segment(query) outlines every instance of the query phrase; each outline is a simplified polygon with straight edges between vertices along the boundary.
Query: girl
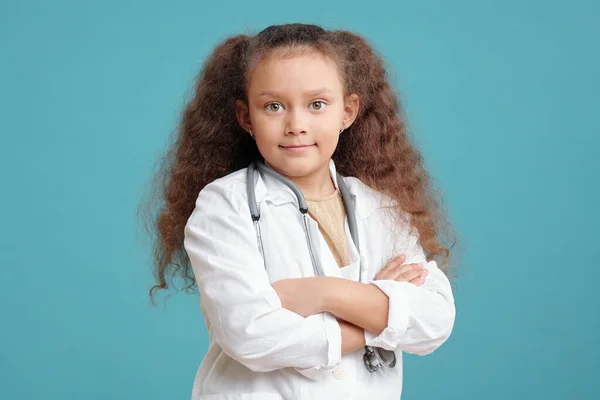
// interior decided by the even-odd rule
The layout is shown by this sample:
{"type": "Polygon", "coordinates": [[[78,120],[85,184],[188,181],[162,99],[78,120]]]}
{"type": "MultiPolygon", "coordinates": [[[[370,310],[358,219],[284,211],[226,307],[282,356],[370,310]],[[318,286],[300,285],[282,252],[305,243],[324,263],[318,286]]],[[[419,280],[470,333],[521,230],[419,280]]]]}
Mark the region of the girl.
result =
{"type": "Polygon", "coordinates": [[[235,36],[221,43],[203,66],[194,97],[185,110],[181,130],[166,173],[165,207],[157,219],[159,238],[155,274],[159,283],[149,292],[170,287],[167,276],[179,275],[199,288],[201,305],[211,342],[194,382],[192,399],[399,399],[402,388],[402,352],[425,355],[439,347],[450,335],[456,314],[450,283],[442,271],[448,264],[449,250],[441,241],[442,213],[431,191],[419,152],[409,143],[396,97],[389,83],[381,60],[362,37],[343,31],[328,31],[314,25],[294,24],[268,27],[256,36],[235,36]]]}

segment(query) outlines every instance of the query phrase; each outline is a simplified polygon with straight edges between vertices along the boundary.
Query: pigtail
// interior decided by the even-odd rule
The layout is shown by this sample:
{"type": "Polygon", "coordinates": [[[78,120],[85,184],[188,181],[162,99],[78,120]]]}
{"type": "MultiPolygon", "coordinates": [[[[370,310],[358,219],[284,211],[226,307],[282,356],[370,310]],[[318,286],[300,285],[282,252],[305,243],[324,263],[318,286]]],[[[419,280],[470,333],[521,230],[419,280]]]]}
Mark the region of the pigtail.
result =
{"type": "Polygon", "coordinates": [[[163,188],[160,197],[165,201],[156,217],[145,215],[144,220],[153,220],[153,225],[149,232],[156,235],[154,250],[154,277],[158,283],[150,289],[151,301],[156,290],[169,288],[169,275],[182,277],[187,291],[194,289],[195,278],[183,246],[185,224],[194,207],[198,193],[209,183],[232,172],[245,167],[260,156],[255,144],[238,124],[235,114],[235,99],[245,99],[245,78],[247,51],[250,41],[249,36],[239,35],[227,39],[216,47],[205,63],[198,77],[194,96],[185,108],[176,140],[165,158],[157,176],[158,186],[163,188]]]}
{"type": "Polygon", "coordinates": [[[449,264],[449,249],[440,243],[445,239],[443,229],[447,226],[437,195],[431,186],[430,178],[423,164],[423,158],[408,136],[397,94],[390,84],[387,72],[382,59],[362,37],[345,31],[332,32],[332,40],[341,55],[343,72],[345,76],[347,94],[356,93],[360,100],[360,110],[355,122],[340,138],[337,150],[333,157],[342,174],[358,177],[366,184],[386,194],[397,201],[399,205],[394,215],[400,218],[399,223],[406,215],[417,232],[421,243],[429,259],[436,259],[443,269],[449,264]]]}
{"type": "Polygon", "coordinates": [[[245,76],[250,37],[241,34],[228,39],[218,46],[209,57],[199,75],[195,96],[184,111],[182,127],[183,137],[188,141],[187,145],[181,147],[183,151],[192,149],[195,153],[189,154],[187,158],[196,160],[196,164],[202,168],[196,176],[202,180],[195,183],[200,190],[209,182],[248,165],[259,152],[252,152],[256,147],[239,125],[235,116],[235,99],[246,99],[245,88],[245,76]],[[216,159],[215,154],[221,156],[216,159]]]}

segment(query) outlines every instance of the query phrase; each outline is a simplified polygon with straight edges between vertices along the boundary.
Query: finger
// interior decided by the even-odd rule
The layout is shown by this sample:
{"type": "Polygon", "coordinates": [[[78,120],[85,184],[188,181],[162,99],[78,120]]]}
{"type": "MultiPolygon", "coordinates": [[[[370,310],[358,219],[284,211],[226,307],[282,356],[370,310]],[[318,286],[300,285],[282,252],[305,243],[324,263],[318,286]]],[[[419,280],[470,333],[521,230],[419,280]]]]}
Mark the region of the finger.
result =
{"type": "Polygon", "coordinates": [[[420,277],[415,279],[409,282],[410,283],[415,285],[416,286],[420,286],[424,283],[425,279],[426,278],[422,276],[420,277]]]}
{"type": "Polygon", "coordinates": [[[386,275],[385,279],[390,280],[396,280],[399,276],[414,270],[418,270],[419,266],[416,264],[404,264],[398,266],[394,268],[386,275]]]}
{"type": "Polygon", "coordinates": [[[421,286],[425,281],[425,280],[428,275],[428,270],[426,269],[424,269],[421,275],[418,277],[409,282],[417,286],[421,286]]]}
{"type": "Polygon", "coordinates": [[[394,280],[397,282],[409,282],[420,277],[423,273],[423,269],[419,267],[415,267],[403,273],[398,275],[394,280]]]}
{"type": "Polygon", "coordinates": [[[395,280],[395,281],[400,282],[409,282],[420,277],[422,272],[418,271],[412,270],[398,276],[395,280]]]}
{"type": "Polygon", "coordinates": [[[403,254],[401,255],[396,257],[388,262],[378,273],[375,278],[375,280],[381,280],[386,279],[387,275],[396,267],[400,265],[406,260],[406,256],[403,254]]]}
{"type": "Polygon", "coordinates": [[[384,274],[388,274],[396,268],[404,263],[406,259],[406,257],[403,253],[387,262],[382,271],[384,274]]]}
{"type": "Polygon", "coordinates": [[[420,271],[424,268],[419,264],[402,264],[404,265],[400,265],[394,269],[388,274],[387,275],[386,279],[393,280],[397,280],[400,276],[412,271],[420,271]]]}

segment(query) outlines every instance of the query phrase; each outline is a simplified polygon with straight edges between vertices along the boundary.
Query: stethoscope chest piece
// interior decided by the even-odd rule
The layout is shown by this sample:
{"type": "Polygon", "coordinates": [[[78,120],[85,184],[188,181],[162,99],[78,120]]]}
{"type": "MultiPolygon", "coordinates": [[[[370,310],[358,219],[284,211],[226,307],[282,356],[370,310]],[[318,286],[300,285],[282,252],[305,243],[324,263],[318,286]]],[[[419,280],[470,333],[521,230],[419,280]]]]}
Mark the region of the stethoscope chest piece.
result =
{"type": "Polygon", "coordinates": [[[393,368],[396,364],[396,357],[394,352],[392,351],[377,347],[365,346],[365,353],[363,357],[364,364],[367,370],[372,373],[380,369],[381,366],[384,366],[388,368],[393,368]]]}

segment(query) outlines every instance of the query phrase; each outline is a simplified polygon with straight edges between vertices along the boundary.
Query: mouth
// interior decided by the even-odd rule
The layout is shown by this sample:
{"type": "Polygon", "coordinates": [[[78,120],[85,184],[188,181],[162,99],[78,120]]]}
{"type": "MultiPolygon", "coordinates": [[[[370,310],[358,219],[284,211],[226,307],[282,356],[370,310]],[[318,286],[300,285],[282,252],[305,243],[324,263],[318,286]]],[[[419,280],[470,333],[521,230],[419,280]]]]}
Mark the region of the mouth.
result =
{"type": "Polygon", "coordinates": [[[299,145],[283,146],[279,146],[283,149],[287,151],[296,152],[302,152],[307,150],[317,145],[313,144],[309,144],[311,145],[299,145]]]}

